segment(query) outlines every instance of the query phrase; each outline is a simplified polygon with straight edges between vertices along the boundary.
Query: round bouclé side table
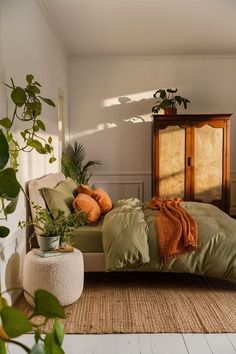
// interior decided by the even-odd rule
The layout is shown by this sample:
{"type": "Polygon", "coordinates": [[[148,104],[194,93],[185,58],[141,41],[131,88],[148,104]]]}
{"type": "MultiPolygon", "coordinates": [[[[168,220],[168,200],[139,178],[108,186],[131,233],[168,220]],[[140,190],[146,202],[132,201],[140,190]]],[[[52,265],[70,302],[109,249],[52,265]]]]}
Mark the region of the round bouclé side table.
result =
{"type": "MultiPolygon", "coordinates": [[[[84,282],[84,266],[82,253],[78,250],[74,248],[74,252],[48,257],[41,257],[37,255],[31,250],[25,257],[23,271],[23,288],[28,292],[33,295],[37,289],[44,289],[56,296],[62,306],[66,306],[73,303],[81,296],[84,282]]],[[[26,300],[30,305],[34,306],[33,299],[25,293],[26,300]]]]}

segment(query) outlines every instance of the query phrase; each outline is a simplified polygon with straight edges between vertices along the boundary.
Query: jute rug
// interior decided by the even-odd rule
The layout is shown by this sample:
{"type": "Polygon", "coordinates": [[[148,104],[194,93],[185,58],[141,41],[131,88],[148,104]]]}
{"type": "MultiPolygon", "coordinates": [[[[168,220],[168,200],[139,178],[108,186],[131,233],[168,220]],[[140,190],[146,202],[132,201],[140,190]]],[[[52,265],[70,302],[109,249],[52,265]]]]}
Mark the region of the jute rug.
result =
{"type": "MultiPolygon", "coordinates": [[[[217,280],[190,275],[154,273],[117,273],[101,274],[86,274],[84,291],[80,299],[75,303],[66,308],[67,319],[64,323],[65,333],[81,333],[85,334],[100,333],[181,333],[185,332],[196,333],[236,332],[236,283],[217,280]]],[[[32,314],[32,308],[27,304],[22,295],[14,305],[24,313],[28,315],[32,314]]],[[[52,324],[47,324],[45,331],[50,330],[52,324]]]]}

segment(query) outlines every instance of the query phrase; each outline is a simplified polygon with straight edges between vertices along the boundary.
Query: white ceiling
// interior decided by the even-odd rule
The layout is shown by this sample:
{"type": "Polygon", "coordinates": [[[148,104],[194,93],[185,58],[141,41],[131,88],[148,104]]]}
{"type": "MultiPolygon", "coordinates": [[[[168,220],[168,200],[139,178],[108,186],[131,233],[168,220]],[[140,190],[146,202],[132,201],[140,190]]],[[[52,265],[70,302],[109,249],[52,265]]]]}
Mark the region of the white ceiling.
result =
{"type": "Polygon", "coordinates": [[[208,55],[215,54],[236,55],[236,0],[40,0],[69,53],[71,57],[84,56],[94,56],[136,55],[140,56],[151,55],[208,55]]]}

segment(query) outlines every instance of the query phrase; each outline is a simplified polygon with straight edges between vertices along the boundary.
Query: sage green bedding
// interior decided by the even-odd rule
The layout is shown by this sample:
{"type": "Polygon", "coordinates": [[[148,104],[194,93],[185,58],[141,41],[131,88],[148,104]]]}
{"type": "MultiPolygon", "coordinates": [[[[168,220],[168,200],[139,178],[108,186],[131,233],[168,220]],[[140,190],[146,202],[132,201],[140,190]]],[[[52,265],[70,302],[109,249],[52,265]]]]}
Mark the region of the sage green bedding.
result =
{"type": "Polygon", "coordinates": [[[138,266],[150,262],[148,243],[147,237],[148,231],[148,226],[145,220],[145,216],[143,210],[143,203],[135,198],[124,200],[120,200],[113,204],[113,209],[105,215],[105,216],[102,228],[103,245],[105,256],[105,267],[107,271],[120,269],[133,265],[138,266]]]}
{"type": "Polygon", "coordinates": [[[73,233],[73,246],[81,251],[81,252],[86,253],[92,253],[103,252],[102,237],[102,225],[103,219],[101,219],[97,225],[93,225],[91,226],[87,225],[76,228],[73,233]]]}
{"type": "Polygon", "coordinates": [[[131,199],[119,201],[114,204],[114,208],[105,216],[102,228],[103,247],[105,255],[105,259],[106,271],[117,270],[159,271],[166,272],[183,272],[222,278],[236,279],[236,221],[215,206],[206,203],[186,202],[180,203],[198,224],[198,246],[197,250],[180,256],[165,265],[160,264],[158,245],[158,238],[156,224],[156,219],[158,211],[149,209],[147,204],[143,204],[138,200],[133,198],[131,199]]]}

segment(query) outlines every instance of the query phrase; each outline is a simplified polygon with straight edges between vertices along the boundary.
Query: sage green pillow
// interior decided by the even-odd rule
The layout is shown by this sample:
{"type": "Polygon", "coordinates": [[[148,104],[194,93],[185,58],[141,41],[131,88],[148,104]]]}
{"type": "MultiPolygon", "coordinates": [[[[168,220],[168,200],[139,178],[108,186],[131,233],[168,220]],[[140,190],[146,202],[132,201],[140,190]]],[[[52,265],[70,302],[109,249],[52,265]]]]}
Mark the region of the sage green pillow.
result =
{"type": "Polygon", "coordinates": [[[69,177],[67,177],[66,180],[59,182],[61,183],[67,187],[72,192],[75,197],[77,196],[78,192],[77,190],[78,186],[76,182],[72,179],[69,177]]]}
{"type": "Polygon", "coordinates": [[[64,216],[66,217],[70,215],[73,211],[72,205],[74,198],[74,197],[70,191],[66,193],[60,191],[55,189],[49,188],[42,188],[41,191],[47,206],[50,212],[54,219],[58,216],[58,211],[60,210],[64,212],[64,216]]]}
{"type": "Polygon", "coordinates": [[[54,189],[60,192],[68,195],[69,196],[74,198],[74,194],[73,194],[72,190],[67,182],[68,181],[63,180],[59,182],[54,189]]]}

